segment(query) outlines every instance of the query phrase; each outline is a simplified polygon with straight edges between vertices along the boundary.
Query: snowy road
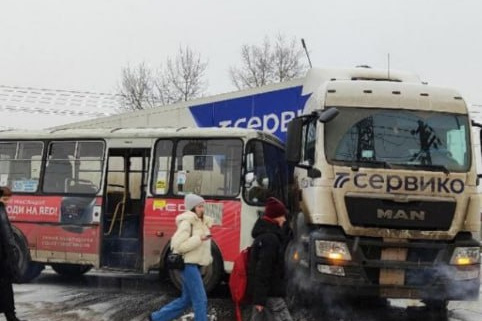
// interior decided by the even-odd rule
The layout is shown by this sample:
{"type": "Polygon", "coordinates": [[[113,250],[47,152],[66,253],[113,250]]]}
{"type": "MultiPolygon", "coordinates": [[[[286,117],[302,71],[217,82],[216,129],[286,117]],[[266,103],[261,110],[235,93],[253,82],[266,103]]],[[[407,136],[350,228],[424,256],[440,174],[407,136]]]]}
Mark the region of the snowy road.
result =
{"type": "MultiPolygon", "coordinates": [[[[176,290],[166,281],[161,281],[156,274],[146,275],[127,274],[110,272],[90,272],[81,279],[71,280],[60,277],[50,270],[46,270],[34,283],[14,286],[16,302],[19,317],[28,321],[134,321],[147,320],[147,314],[173,299],[177,294],[176,290]]],[[[387,320],[402,321],[414,320],[477,321],[482,320],[482,299],[477,302],[450,302],[448,315],[432,314],[428,313],[424,308],[418,306],[416,301],[397,300],[391,301],[389,307],[360,307],[352,306],[340,307],[329,312],[323,311],[310,311],[301,308],[293,311],[293,316],[296,321],[310,321],[314,320],[339,321],[355,320],[360,321],[383,321],[387,320]]],[[[221,288],[209,297],[210,313],[215,316],[217,321],[234,321],[232,303],[227,296],[227,288],[221,288]]]]}

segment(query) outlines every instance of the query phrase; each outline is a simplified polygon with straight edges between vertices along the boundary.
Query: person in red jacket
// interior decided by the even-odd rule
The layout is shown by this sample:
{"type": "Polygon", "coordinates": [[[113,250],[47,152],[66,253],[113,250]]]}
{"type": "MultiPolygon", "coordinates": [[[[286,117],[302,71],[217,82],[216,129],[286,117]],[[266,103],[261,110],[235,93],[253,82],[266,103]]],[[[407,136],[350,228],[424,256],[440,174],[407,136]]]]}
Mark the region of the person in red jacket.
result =
{"type": "Polygon", "coordinates": [[[12,285],[13,281],[18,275],[17,259],[15,255],[14,249],[16,246],[14,234],[6,212],[6,205],[12,194],[11,190],[7,187],[0,187],[0,313],[4,313],[7,321],[20,321],[16,316],[15,310],[13,289],[12,285]]]}
{"type": "Polygon", "coordinates": [[[285,286],[284,259],[288,235],[286,227],[286,209],[283,203],[274,197],[269,197],[266,203],[264,215],[258,219],[253,228],[252,235],[254,239],[250,255],[248,274],[248,290],[252,298],[253,308],[251,316],[251,321],[293,321],[284,299],[285,293],[285,286]]]}

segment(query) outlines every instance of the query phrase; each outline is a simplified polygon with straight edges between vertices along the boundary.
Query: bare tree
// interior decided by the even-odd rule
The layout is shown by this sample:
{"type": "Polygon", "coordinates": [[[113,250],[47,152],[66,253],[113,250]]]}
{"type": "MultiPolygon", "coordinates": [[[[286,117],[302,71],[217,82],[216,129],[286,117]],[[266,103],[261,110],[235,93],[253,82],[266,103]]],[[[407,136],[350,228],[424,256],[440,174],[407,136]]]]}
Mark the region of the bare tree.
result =
{"type": "Polygon", "coordinates": [[[239,89],[250,87],[257,87],[265,85],[272,82],[271,76],[273,72],[273,66],[271,62],[272,57],[269,39],[265,37],[263,44],[259,46],[257,45],[243,45],[241,48],[241,67],[231,67],[230,73],[233,84],[239,89]]]}
{"type": "Polygon", "coordinates": [[[301,62],[304,57],[303,50],[299,45],[299,41],[295,38],[288,40],[283,36],[279,34],[276,39],[273,51],[274,77],[275,82],[281,82],[299,77],[305,73],[307,69],[307,65],[301,62]]]}
{"type": "Polygon", "coordinates": [[[160,68],[157,72],[157,76],[154,82],[155,90],[160,105],[167,105],[179,101],[177,97],[173,91],[172,86],[169,82],[169,78],[166,76],[165,71],[160,68]]]}
{"type": "Polygon", "coordinates": [[[241,65],[238,67],[230,67],[230,74],[232,82],[238,89],[257,87],[272,83],[280,82],[299,77],[307,71],[307,65],[302,63],[303,53],[302,48],[297,46],[297,39],[293,38],[288,41],[283,34],[278,34],[273,41],[266,37],[261,45],[243,45],[241,49],[241,65]]]}
{"type": "Polygon", "coordinates": [[[118,89],[118,93],[120,98],[121,108],[129,110],[137,110],[154,107],[155,102],[155,93],[154,80],[151,69],[148,68],[144,62],[143,62],[135,67],[128,66],[122,69],[121,82],[118,89]]]}
{"type": "Polygon", "coordinates": [[[122,101],[121,106],[125,109],[132,110],[143,109],[188,100],[202,96],[205,92],[207,83],[204,79],[207,63],[200,54],[188,47],[180,47],[178,53],[175,58],[167,58],[165,65],[159,67],[156,72],[148,69],[144,63],[139,64],[136,68],[126,67],[122,70],[122,77],[121,84],[118,91],[122,101]]]}
{"type": "Polygon", "coordinates": [[[172,102],[185,101],[202,96],[206,89],[206,82],[203,78],[207,67],[207,61],[203,60],[200,54],[195,52],[189,47],[184,48],[180,47],[177,55],[175,59],[167,58],[166,66],[160,77],[160,84],[159,88],[163,88],[163,90],[172,102]]]}

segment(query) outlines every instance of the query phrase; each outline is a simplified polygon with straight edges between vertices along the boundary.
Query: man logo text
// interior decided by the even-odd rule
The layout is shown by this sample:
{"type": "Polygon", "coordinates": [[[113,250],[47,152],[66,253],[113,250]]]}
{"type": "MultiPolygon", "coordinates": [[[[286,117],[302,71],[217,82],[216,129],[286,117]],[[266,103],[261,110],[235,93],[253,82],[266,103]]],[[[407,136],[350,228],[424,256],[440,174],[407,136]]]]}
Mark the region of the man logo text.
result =
{"type": "Polygon", "coordinates": [[[412,210],[408,211],[400,210],[396,210],[386,209],[388,210],[381,209],[377,209],[377,218],[379,219],[398,220],[425,221],[425,212],[423,211],[418,211],[412,210]]]}

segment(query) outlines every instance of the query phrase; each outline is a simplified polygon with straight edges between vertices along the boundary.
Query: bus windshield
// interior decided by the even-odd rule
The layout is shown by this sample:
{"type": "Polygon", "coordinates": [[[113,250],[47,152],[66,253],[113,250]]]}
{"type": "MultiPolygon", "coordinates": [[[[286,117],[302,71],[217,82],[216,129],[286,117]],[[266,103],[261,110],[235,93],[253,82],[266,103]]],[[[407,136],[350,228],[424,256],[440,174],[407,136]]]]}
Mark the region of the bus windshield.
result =
{"type": "Polygon", "coordinates": [[[245,182],[244,187],[244,198],[249,204],[263,206],[268,197],[275,197],[283,201],[287,201],[287,192],[286,187],[288,183],[288,169],[285,160],[284,150],[274,145],[258,140],[250,140],[247,145],[247,158],[252,157],[252,164],[247,166],[247,171],[252,172],[253,176],[252,182],[245,182]]]}
{"type": "Polygon", "coordinates": [[[390,168],[394,166],[428,170],[437,170],[461,172],[469,170],[470,164],[470,141],[468,119],[466,115],[435,112],[387,109],[350,108],[336,107],[341,112],[335,119],[325,125],[325,141],[327,148],[326,153],[327,159],[330,163],[364,167],[381,167],[390,168]]]}

